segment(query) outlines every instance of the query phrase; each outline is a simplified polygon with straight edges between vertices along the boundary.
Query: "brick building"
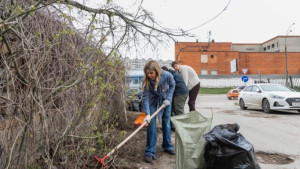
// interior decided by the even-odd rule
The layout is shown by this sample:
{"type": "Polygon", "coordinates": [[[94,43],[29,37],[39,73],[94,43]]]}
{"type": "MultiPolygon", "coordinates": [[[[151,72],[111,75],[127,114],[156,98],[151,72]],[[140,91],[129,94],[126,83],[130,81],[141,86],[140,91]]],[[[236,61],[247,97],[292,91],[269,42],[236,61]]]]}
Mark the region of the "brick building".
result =
{"type": "Polygon", "coordinates": [[[220,42],[178,42],[175,43],[175,60],[178,61],[182,64],[189,65],[193,67],[199,75],[242,75],[244,70],[250,75],[255,75],[259,74],[263,75],[274,74],[285,74],[285,54],[287,54],[288,73],[292,75],[300,75],[300,36],[278,36],[262,43],[252,44],[242,43],[220,42]],[[237,67],[237,71],[233,73],[232,63],[236,63],[237,67]],[[285,45],[287,48],[287,52],[285,52],[285,45]]]}

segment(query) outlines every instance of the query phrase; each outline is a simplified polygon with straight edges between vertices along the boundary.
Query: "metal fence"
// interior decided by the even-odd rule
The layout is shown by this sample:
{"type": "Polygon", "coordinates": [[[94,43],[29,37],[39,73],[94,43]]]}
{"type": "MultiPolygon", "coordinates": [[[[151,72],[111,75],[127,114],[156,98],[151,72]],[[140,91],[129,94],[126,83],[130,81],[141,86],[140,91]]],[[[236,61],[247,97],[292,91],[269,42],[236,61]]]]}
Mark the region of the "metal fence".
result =
{"type": "MultiPolygon", "coordinates": [[[[199,75],[199,78],[201,83],[201,87],[214,88],[232,87],[244,85],[247,85],[261,82],[262,83],[272,83],[286,85],[286,76],[284,75],[260,75],[262,76],[256,75],[247,75],[249,80],[245,83],[241,79],[243,75],[199,75]]],[[[300,88],[300,75],[290,75],[288,81],[288,86],[292,88],[300,88]]]]}

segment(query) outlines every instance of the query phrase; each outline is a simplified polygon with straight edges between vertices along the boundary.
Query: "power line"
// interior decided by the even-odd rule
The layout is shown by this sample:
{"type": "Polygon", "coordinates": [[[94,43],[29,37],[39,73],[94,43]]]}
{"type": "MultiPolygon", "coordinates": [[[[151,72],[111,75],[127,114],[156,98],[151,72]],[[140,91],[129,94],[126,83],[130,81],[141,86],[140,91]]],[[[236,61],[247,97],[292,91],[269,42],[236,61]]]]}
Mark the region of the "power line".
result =
{"type": "Polygon", "coordinates": [[[227,4],[223,10],[215,16],[209,20],[203,23],[198,26],[195,27],[188,30],[185,31],[188,32],[189,32],[203,26],[215,19],[219,16],[224,12],[225,12],[225,11],[229,5],[231,1],[232,0],[229,0],[228,4],[227,4]]]}

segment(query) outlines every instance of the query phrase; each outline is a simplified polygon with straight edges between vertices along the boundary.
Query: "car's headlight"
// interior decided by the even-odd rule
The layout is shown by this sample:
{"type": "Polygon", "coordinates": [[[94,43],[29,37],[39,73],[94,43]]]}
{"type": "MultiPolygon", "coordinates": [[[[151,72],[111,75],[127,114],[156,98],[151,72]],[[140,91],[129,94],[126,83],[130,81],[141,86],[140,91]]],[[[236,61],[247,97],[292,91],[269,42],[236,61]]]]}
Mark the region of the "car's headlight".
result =
{"type": "Polygon", "coordinates": [[[278,95],[270,94],[270,97],[274,99],[284,99],[284,97],[278,95]]]}

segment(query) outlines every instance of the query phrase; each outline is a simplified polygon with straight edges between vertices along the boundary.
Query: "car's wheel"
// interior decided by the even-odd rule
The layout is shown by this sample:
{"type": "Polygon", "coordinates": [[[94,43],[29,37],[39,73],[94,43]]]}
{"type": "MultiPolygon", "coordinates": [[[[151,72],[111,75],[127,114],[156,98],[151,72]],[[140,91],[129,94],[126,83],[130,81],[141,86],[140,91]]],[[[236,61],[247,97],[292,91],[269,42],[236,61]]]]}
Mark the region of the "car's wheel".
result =
{"type": "Polygon", "coordinates": [[[244,106],[246,105],[245,104],[243,99],[240,99],[239,102],[240,109],[245,110],[248,108],[244,106]]]}
{"type": "Polygon", "coordinates": [[[271,113],[272,111],[270,108],[270,104],[268,100],[267,99],[263,99],[262,104],[262,108],[265,113],[271,113]]]}
{"type": "Polygon", "coordinates": [[[230,99],[233,100],[236,98],[233,96],[231,96],[230,99]]]}
{"type": "Polygon", "coordinates": [[[300,113],[300,110],[297,111],[300,113]]]}

